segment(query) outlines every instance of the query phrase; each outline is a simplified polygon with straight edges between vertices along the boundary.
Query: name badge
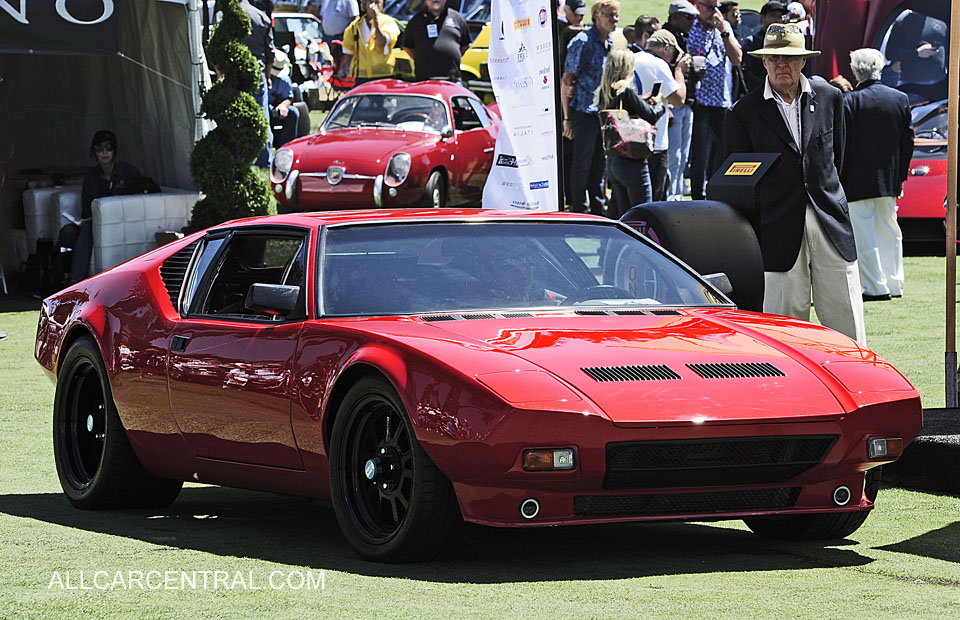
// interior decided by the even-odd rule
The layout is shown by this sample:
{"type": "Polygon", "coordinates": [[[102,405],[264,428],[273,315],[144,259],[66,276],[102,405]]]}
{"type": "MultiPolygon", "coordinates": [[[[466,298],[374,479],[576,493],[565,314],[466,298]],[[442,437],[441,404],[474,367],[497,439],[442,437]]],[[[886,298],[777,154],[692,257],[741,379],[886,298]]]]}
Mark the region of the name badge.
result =
{"type": "Polygon", "coordinates": [[[438,34],[438,28],[436,24],[427,24],[427,34],[429,38],[437,38],[438,34]]]}

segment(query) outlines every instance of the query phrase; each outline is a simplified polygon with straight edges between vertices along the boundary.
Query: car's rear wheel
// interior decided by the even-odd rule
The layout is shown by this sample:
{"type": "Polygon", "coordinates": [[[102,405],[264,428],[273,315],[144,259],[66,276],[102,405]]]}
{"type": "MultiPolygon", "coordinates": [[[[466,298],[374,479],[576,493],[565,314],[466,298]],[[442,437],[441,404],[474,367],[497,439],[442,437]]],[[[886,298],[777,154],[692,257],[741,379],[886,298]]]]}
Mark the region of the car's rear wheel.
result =
{"type": "Polygon", "coordinates": [[[61,365],[57,383],[54,408],[53,432],[55,460],[62,488],[72,505],[82,509],[153,507],[166,506],[174,500],[182,487],[182,481],[157,478],[148,473],[137,458],[129,442],[114,403],[105,367],[96,344],[89,337],[82,337],[71,345],[61,365]]]}
{"type": "Polygon", "coordinates": [[[429,208],[443,208],[446,203],[446,189],[444,175],[438,170],[433,170],[428,178],[424,195],[422,206],[429,208]]]}
{"type": "MultiPolygon", "coordinates": [[[[855,532],[866,520],[870,513],[869,511],[829,513],[806,515],[761,517],[744,519],[745,524],[755,533],[763,537],[784,540],[837,540],[845,538],[855,532]]],[[[868,499],[874,502],[878,494],[880,479],[880,467],[867,471],[865,482],[864,493],[868,499]]]]}
{"type": "Polygon", "coordinates": [[[330,452],[330,480],[332,501],[337,520],[348,541],[358,554],[366,559],[384,562],[400,562],[425,560],[442,554],[455,539],[462,520],[452,485],[433,463],[418,442],[402,403],[391,385],[382,378],[369,377],[360,380],[347,392],[334,422],[330,452]]]}

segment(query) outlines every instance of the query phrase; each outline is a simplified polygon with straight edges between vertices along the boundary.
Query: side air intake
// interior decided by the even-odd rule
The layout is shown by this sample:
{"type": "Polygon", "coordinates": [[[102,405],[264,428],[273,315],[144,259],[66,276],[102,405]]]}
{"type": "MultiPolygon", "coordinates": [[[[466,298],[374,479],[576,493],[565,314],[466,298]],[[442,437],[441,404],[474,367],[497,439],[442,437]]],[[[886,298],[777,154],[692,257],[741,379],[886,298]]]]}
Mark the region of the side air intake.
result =
{"type": "Polygon", "coordinates": [[[584,367],[580,369],[598,382],[640,381],[659,380],[677,380],[681,377],[666,365],[642,365],[638,366],[598,367],[584,367]]]}
{"type": "Polygon", "coordinates": [[[178,302],[186,273],[195,250],[200,241],[196,241],[172,255],[161,264],[160,269],[160,274],[173,307],[179,312],[178,302]]]}

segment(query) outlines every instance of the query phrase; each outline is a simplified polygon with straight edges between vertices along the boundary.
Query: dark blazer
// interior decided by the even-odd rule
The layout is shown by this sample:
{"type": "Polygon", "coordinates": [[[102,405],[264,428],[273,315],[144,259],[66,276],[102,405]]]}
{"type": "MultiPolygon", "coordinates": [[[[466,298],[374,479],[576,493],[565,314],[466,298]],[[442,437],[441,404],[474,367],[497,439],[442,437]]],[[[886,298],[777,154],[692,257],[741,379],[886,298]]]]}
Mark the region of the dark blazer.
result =
{"type": "Polygon", "coordinates": [[[844,95],[843,100],[847,139],[844,167],[841,171],[841,181],[849,201],[900,195],[902,183],[906,180],[913,151],[914,136],[909,108],[909,100],[906,94],[873,80],[859,84],[855,90],[844,95]]]}
{"type": "Polygon", "coordinates": [[[780,153],[781,161],[761,187],[759,220],[756,225],[766,271],[788,271],[793,267],[799,254],[803,235],[806,204],[812,203],[823,229],[840,255],[847,261],[856,260],[856,249],[848,213],[847,201],[839,177],[844,157],[845,135],[841,92],[819,77],[810,79],[812,93],[801,95],[801,110],[802,156],[796,145],[775,101],[765,99],[763,86],[750,92],[739,101],[726,116],[724,127],[724,159],[734,152],[780,153]]]}

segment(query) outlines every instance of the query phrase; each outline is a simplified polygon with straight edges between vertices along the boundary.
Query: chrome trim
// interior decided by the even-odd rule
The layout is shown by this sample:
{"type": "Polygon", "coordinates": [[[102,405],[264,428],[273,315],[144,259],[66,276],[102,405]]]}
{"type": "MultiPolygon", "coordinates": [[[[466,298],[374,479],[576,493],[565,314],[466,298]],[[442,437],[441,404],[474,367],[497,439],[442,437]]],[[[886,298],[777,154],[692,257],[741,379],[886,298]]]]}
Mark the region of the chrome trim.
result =
{"type": "Polygon", "coordinates": [[[286,180],[284,191],[284,194],[288,201],[295,203],[296,201],[296,185],[299,175],[299,171],[294,168],[289,174],[286,180]]]}
{"type": "MultiPolygon", "coordinates": [[[[350,174],[344,173],[342,176],[343,179],[360,180],[373,180],[377,177],[372,176],[355,174],[350,174]]],[[[300,176],[311,177],[326,178],[327,174],[326,172],[304,172],[299,174],[300,176]]]]}
{"type": "Polygon", "coordinates": [[[383,199],[382,194],[384,175],[379,175],[374,179],[373,194],[374,202],[377,207],[382,207],[383,199]]]}

